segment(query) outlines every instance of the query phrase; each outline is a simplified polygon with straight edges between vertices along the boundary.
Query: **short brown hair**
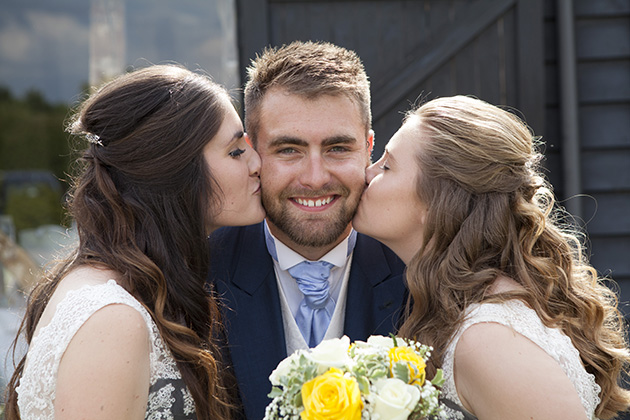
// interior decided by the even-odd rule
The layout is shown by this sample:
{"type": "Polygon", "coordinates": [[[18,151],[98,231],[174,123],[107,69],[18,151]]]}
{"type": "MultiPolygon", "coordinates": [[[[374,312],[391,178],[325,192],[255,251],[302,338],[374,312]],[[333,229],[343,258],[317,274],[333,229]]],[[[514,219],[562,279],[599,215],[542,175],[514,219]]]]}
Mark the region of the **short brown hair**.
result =
{"type": "Polygon", "coordinates": [[[354,52],[327,42],[295,41],[279,48],[275,47],[266,48],[261,55],[256,57],[248,69],[248,80],[244,90],[245,122],[248,134],[255,144],[260,122],[260,105],[265,94],[271,87],[280,87],[291,93],[310,98],[314,98],[323,95],[345,95],[357,104],[367,131],[371,129],[371,116],[369,82],[362,63],[358,55],[354,52]]]}

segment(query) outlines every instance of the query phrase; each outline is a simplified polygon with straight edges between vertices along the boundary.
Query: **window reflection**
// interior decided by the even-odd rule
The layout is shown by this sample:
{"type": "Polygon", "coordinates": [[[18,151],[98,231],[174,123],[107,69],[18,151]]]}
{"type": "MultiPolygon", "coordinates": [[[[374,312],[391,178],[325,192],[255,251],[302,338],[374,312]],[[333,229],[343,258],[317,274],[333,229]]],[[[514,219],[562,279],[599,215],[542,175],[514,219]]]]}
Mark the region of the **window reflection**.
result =
{"type": "MultiPolygon", "coordinates": [[[[39,270],[65,247],[71,246],[76,237],[71,226],[64,226],[61,211],[64,183],[60,186],[56,182],[65,179],[71,157],[63,124],[71,108],[77,104],[88,85],[95,85],[128,70],[154,64],[173,62],[181,64],[190,69],[204,71],[231,91],[240,86],[237,57],[235,0],[54,0],[5,0],[0,17],[0,297],[0,359],[4,361],[7,350],[16,330],[24,300],[23,292],[37,275],[39,270]]],[[[8,363],[0,363],[0,392],[4,386],[11,369],[10,359],[8,363]]]]}

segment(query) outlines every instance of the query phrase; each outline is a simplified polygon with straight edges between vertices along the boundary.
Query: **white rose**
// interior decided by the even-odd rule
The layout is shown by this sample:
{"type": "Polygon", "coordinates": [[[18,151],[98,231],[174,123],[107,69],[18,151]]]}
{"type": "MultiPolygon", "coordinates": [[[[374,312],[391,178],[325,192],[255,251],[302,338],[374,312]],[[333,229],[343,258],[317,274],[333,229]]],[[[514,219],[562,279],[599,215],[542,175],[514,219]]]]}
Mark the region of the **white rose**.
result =
{"type": "Polygon", "coordinates": [[[281,385],[280,378],[288,376],[292,368],[294,361],[298,360],[301,352],[298,350],[288,357],[282,360],[269,376],[269,379],[272,385],[277,386],[281,385]]]}
{"type": "Polygon", "coordinates": [[[415,386],[409,385],[398,379],[394,378],[380,379],[375,385],[376,392],[374,413],[378,414],[382,420],[406,420],[413,410],[420,399],[420,390],[415,386]]]}
{"type": "Polygon", "coordinates": [[[346,335],[340,338],[325,340],[305,354],[308,358],[319,365],[321,369],[326,370],[331,367],[341,368],[352,362],[352,359],[349,357],[348,352],[350,345],[350,339],[346,335]]]}
{"type": "MultiPolygon", "coordinates": [[[[385,348],[390,349],[394,347],[394,341],[391,337],[387,337],[379,335],[376,335],[368,337],[367,344],[372,346],[385,348]]],[[[403,343],[401,339],[399,345],[403,343]]]]}

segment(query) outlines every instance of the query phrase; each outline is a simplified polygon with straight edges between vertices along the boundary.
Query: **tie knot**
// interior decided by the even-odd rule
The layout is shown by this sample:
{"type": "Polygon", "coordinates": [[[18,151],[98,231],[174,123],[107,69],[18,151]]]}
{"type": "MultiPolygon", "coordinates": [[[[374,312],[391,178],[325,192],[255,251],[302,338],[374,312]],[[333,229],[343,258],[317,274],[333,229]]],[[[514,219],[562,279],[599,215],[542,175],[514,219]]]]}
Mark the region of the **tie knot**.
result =
{"type": "Polygon", "coordinates": [[[330,271],[333,265],[325,261],[317,261],[313,262],[309,261],[304,261],[288,269],[289,273],[295,278],[300,278],[300,279],[316,281],[327,280],[330,275],[330,271]]]}
{"type": "Polygon", "coordinates": [[[288,269],[288,272],[297,280],[298,287],[305,297],[306,302],[310,308],[320,308],[324,306],[328,298],[330,285],[328,280],[333,264],[323,261],[318,261],[314,262],[308,261],[304,261],[288,269]]]}

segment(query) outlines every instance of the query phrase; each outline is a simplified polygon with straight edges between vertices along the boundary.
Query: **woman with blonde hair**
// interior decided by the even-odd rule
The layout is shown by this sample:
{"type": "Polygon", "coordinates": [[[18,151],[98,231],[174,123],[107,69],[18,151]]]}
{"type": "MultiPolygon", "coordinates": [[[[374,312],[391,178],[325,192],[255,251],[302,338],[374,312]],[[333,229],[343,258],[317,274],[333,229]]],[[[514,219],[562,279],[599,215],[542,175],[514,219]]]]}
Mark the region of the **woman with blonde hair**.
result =
{"type": "Polygon", "coordinates": [[[552,192],[539,171],[540,153],[529,129],[516,115],[474,98],[457,96],[432,100],[407,115],[401,128],[388,143],[383,157],[366,171],[368,184],[353,222],[355,229],[382,241],[401,257],[407,266],[406,277],[411,299],[399,334],[434,346],[431,369],[442,368],[445,374],[444,397],[460,406],[455,418],[463,418],[463,413],[482,419],[608,419],[629,406],[630,393],[620,386],[620,376],[630,360],[623,323],[614,294],[603,283],[585,257],[578,236],[566,222],[566,214],[555,206],[552,192]]]}
{"type": "Polygon", "coordinates": [[[208,234],[219,227],[259,223],[265,215],[260,202],[260,159],[244,139],[243,126],[226,91],[207,77],[173,65],[148,67],[122,76],[104,85],[81,105],[68,130],[86,141],[87,147],[79,160],[80,172],[74,182],[68,205],[78,230],[79,244],[74,253],[35,287],[30,296],[21,329],[30,348],[18,365],[8,387],[7,419],[229,419],[231,407],[214,338],[220,333],[219,310],[204,286],[208,268],[208,234]]]}

